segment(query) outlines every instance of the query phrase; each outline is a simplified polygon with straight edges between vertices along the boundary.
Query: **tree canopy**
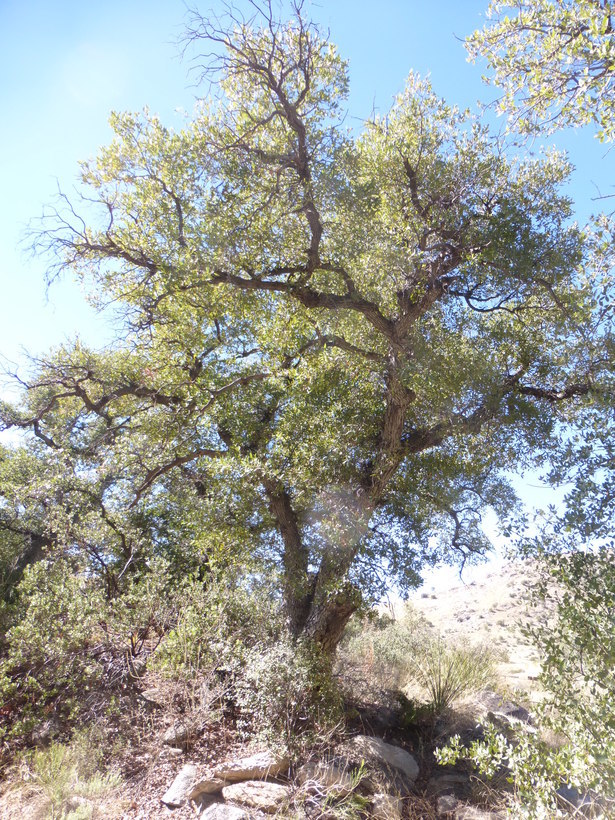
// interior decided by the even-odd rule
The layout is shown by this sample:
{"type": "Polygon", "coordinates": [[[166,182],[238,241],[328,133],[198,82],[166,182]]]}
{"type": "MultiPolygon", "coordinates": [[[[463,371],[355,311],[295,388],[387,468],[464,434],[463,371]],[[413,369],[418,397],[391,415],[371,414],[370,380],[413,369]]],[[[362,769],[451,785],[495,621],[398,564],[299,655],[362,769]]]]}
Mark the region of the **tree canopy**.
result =
{"type": "Polygon", "coordinates": [[[88,542],[96,561],[113,580],[144,560],[152,549],[189,557],[193,567],[237,566],[247,580],[263,573],[276,579],[291,631],[333,650],[352,611],[393,584],[408,590],[427,561],[473,558],[488,549],[480,516],[493,507],[508,528],[518,509],[506,472],[543,463],[566,446],[571,426],[588,424],[594,394],[604,395],[611,379],[611,227],[606,221],[585,232],[569,223],[570,203],[558,190],[570,171],[564,157],[554,153],[524,160],[513,159],[478,120],[445,104],[424,80],[412,75],[387,116],[368,121],[358,136],[344,126],[347,68],[332,43],[304,18],[299,3],[289,21],[274,19],[269,6],[254,6],[254,18],[194,19],[188,39],[203,63],[203,83],[220,92],[202,100],[193,120],[180,132],[171,131],[150,113],[112,115],[115,140],[81,170],[81,199],[62,198],[45,220],[35,248],[55,254],[51,277],[64,270],[84,278],[98,299],[117,305],[124,323],[116,345],[102,353],[67,345],[36,365],[23,407],[3,409],[4,426],[32,430],[31,452],[63,463],[62,478],[87,506],[56,492],[65,550],[77,546],[76,529],[88,519],[88,542]],[[92,516],[102,523],[93,535],[92,516]]]}
{"type": "Polygon", "coordinates": [[[466,41],[470,57],[484,56],[494,73],[492,77],[485,78],[503,90],[504,94],[499,104],[500,110],[508,113],[516,129],[524,133],[549,132],[561,127],[593,124],[601,141],[612,141],[615,137],[615,8],[610,0],[495,0],[489,4],[488,14],[494,19],[466,41]],[[509,17],[508,10],[516,13],[509,17]]]}

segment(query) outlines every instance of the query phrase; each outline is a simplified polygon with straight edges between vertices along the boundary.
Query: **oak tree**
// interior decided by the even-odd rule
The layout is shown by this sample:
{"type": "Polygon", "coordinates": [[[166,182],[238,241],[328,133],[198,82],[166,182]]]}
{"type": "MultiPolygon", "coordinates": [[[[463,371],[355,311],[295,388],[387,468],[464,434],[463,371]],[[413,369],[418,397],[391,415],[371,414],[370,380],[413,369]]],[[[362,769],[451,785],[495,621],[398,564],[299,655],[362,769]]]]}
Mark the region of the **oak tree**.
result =
{"type": "Polygon", "coordinates": [[[147,516],[171,497],[178,506],[175,550],[200,538],[203,562],[243,567],[246,579],[267,573],[277,583],[291,632],[332,651],[359,602],[395,584],[403,590],[415,584],[424,562],[472,558],[489,548],[480,517],[492,507],[507,528],[513,525],[517,501],[505,477],[510,470],[543,464],[562,444],[562,424],[571,425],[610,372],[603,350],[611,334],[611,313],[601,308],[611,272],[593,264],[602,246],[569,222],[570,204],[557,190],[569,171],[564,157],[554,154],[524,161],[511,158],[478,120],[445,104],[424,81],[412,75],[386,117],[371,119],[357,135],[344,125],[347,67],[332,43],[304,18],[298,2],[289,21],[275,19],[269,6],[253,3],[251,20],[230,8],[222,19],[195,17],[188,37],[209,92],[184,130],[174,132],[149,113],[112,115],[115,140],[82,167],[82,200],[63,200],[47,217],[37,247],[55,253],[55,269],[82,276],[101,300],[116,304],[124,324],[116,346],[102,354],[69,345],[39,364],[22,408],[4,412],[5,425],[31,429],[41,448],[70,457],[76,477],[109,476],[98,486],[104,508],[147,516]]]}

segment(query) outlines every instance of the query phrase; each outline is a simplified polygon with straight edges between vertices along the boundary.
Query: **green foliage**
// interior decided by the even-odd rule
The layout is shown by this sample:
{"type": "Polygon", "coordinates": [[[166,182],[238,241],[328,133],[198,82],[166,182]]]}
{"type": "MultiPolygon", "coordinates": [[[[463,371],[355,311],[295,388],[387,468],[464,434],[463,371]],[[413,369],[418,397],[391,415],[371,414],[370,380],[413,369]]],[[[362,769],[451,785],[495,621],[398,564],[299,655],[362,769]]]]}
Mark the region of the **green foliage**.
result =
{"type": "Polygon", "coordinates": [[[0,664],[0,687],[4,704],[2,733],[17,742],[45,721],[51,721],[57,733],[64,733],[77,722],[92,719],[109,711],[114,697],[129,693],[144,666],[145,660],[170,625],[180,601],[169,596],[166,584],[164,564],[153,565],[146,576],[127,578],[122,595],[111,599],[106,597],[96,578],[87,575],[75,560],[43,560],[26,569],[19,587],[19,616],[6,635],[6,653],[0,664]]]}
{"type": "Polygon", "coordinates": [[[615,787],[615,684],[613,678],[613,664],[615,657],[615,632],[613,628],[613,601],[615,597],[615,566],[610,546],[593,551],[546,555],[541,558],[542,575],[533,593],[539,606],[538,611],[547,612],[541,619],[535,618],[528,630],[538,650],[542,665],[539,682],[545,693],[545,699],[536,706],[536,721],[542,732],[519,730],[511,739],[490,728],[484,742],[477,742],[464,749],[457,739],[440,754],[442,762],[450,762],[462,756],[468,756],[484,774],[491,776],[503,765],[509,769],[519,802],[517,813],[530,818],[560,816],[560,802],[556,793],[561,785],[570,785],[582,793],[592,792],[609,799],[615,787]],[[544,736],[557,739],[557,743],[547,743],[544,736]]]}
{"type": "Polygon", "coordinates": [[[198,685],[204,680],[219,683],[213,695],[237,711],[241,728],[251,736],[257,733],[271,742],[282,743],[288,751],[295,752],[297,744],[303,745],[327,732],[341,720],[340,696],[332,677],[330,659],[321,655],[314,646],[293,640],[286,631],[281,611],[270,590],[263,589],[248,591],[213,582],[208,587],[198,586],[186,590],[176,624],[161,643],[152,659],[151,669],[175,680],[198,685]]]}
{"type": "Polygon", "coordinates": [[[280,743],[294,756],[304,747],[324,742],[342,721],[342,713],[340,692],[331,674],[330,659],[322,656],[313,645],[293,642],[289,637],[282,637],[268,646],[260,643],[245,652],[236,683],[237,703],[245,719],[245,725],[252,735],[255,731],[271,742],[280,743]]]}
{"type": "Polygon", "coordinates": [[[51,254],[50,275],[67,270],[120,308],[125,321],[118,344],[103,353],[68,344],[37,363],[21,407],[1,409],[3,424],[32,432],[26,453],[43,454],[55,467],[34,483],[35,497],[4,524],[42,513],[53,549],[87,553],[93,572],[105,577],[110,596],[128,566],[141,573],[154,556],[166,559],[173,578],[239,568],[245,579],[275,578],[291,633],[332,652],[351,613],[393,584],[405,590],[417,585],[421,567],[438,559],[468,561],[490,547],[481,526],[481,511],[490,506],[510,530],[519,525],[516,500],[506,475],[518,467],[538,467],[562,448],[562,407],[572,408],[565,420],[573,428],[586,402],[609,383],[611,364],[602,351],[612,338],[612,316],[602,306],[612,301],[611,250],[568,223],[571,204],[561,192],[571,168],[559,153],[514,160],[477,118],[445,104],[426,81],[412,75],[386,116],[369,122],[356,139],[342,125],[348,82],[347,67],[332,44],[294,6],[290,21],[273,18],[269,4],[255,5],[252,25],[237,26],[232,13],[216,21],[195,16],[190,36],[193,48],[213,55],[199,60],[220,97],[202,103],[184,129],[175,133],[149,113],[112,115],[113,142],[80,169],[86,219],[77,218],[80,203],[64,201],[50,213],[34,246],[51,254]],[[582,271],[591,264],[598,273],[591,281],[582,271]]]}
{"type": "Polygon", "coordinates": [[[401,689],[407,682],[408,677],[409,657],[420,635],[424,635],[428,630],[427,626],[407,603],[401,618],[393,620],[386,615],[368,618],[356,617],[350,622],[338,650],[338,668],[349,684],[356,678],[356,689],[364,691],[366,684],[370,687],[388,690],[401,689]]]}
{"type": "Polygon", "coordinates": [[[484,56],[494,73],[493,82],[505,92],[498,107],[509,114],[514,127],[524,132],[543,130],[550,132],[561,127],[591,124],[596,127],[599,138],[604,141],[615,140],[615,39],[613,35],[614,13],[611,1],[581,0],[492,0],[487,14],[494,19],[481,31],[476,32],[466,41],[470,57],[484,56]]]}
{"type": "Polygon", "coordinates": [[[121,786],[121,777],[114,771],[105,769],[95,734],[84,731],[76,734],[70,743],[53,743],[46,748],[36,750],[22,757],[20,795],[25,810],[34,810],[35,816],[58,820],[85,820],[103,815],[105,801],[111,799],[121,786]]]}
{"type": "MultiPolygon", "coordinates": [[[[399,621],[382,616],[369,621],[353,620],[340,647],[339,666],[349,681],[358,676],[364,689],[366,683],[384,689],[404,689],[410,684],[418,685],[423,696],[427,698],[426,705],[431,714],[439,715],[452,705],[454,701],[491,684],[494,676],[494,654],[485,647],[466,647],[453,646],[441,637],[407,604],[399,621]]],[[[400,701],[407,720],[425,713],[425,709],[417,706],[403,694],[400,701]]]]}

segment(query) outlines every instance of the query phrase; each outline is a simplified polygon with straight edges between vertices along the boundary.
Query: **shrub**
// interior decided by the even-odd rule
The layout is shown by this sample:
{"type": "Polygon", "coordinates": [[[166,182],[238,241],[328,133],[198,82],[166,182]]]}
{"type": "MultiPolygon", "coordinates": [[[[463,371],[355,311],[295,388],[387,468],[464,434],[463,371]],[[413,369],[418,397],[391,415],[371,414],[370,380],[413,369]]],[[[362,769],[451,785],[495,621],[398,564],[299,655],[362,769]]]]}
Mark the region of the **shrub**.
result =
{"type": "Polygon", "coordinates": [[[428,636],[411,648],[412,654],[408,662],[408,673],[427,693],[429,706],[434,714],[439,715],[452,706],[455,701],[472,693],[490,684],[494,677],[494,658],[491,651],[482,646],[466,647],[453,646],[440,637],[432,637],[428,636]]]}
{"type": "Polygon", "coordinates": [[[412,682],[417,683],[428,698],[431,713],[439,714],[451,705],[455,700],[489,684],[494,676],[494,659],[492,653],[483,647],[464,648],[451,646],[433,632],[433,628],[407,604],[402,618],[398,621],[382,616],[366,620],[357,620],[351,624],[341,648],[340,667],[344,668],[346,678],[357,673],[379,689],[402,689],[412,682]]]}
{"type": "Polygon", "coordinates": [[[112,770],[105,771],[100,750],[100,740],[95,733],[83,731],[76,733],[70,743],[52,743],[48,748],[35,750],[22,756],[18,776],[13,778],[11,787],[0,804],[2,816],[11,816],[10,807],[18,796],[21,807],[21,816],[30,809],[36,817],[59,818],[66,820],[88,820],[93,817],[110,816],[106,802],[115,796],[121,785],[121,777],[112,770]]]}
{"type": "Polygon", "coordinates": [[[292,754],[301,746],[314,743],[326,737],[339,723],[342,715],[340,694],[331,674],[330,661],[313,647],[292,640],[287,636],[282,636],[270,645],[259,644],[246,651],[237,683],[237,699],[246,727],[252,732],[255,728],[270,740],[281,740],[286,750],[292,754]]]}
{"type": "Polygon", "coordinates": [[[92,720],[106,712],[117,695],[126,695],[136,684],[147,657],[161,637],[172,615],[168,594],[164,589],[164,565],[153,564],[148,574],[127,579],[121,594],[109,600],[95,577],[81,571],[79,564],[66,559],[40,561],[27,568],[19,585],[19,618],[6,634],[6,653],[0,665],[0,697],[4,706],[0,714],[0,735],[12,741],[21,742],[40,723],[52,721],[60,732],[67,731],[78,721],[92,720]]]}
{"type": "MultiPolygon", "coordinates": [[[[447,763],[467,756],[485,775],[492,775],[501,765],[508,767],[518,800],[515,810],[519,816],[531,818],[562,816],[558,789],[565,784],[582,793],[596,793],[609,801],[615,793],[615,679],[613,675],[615,640],[613,605],[615,598],[615,566],[611,549],[602,548],[592,552],[580,552],[542,557],[540,581],[532,592],[538,617],[528,629],[540,656],[543,671],[538,681],[546,696],[535,708],[535,720],[542,732],[519,729],[514,736],[505,737],[491,727],[484,740],[463,748],[458,738],[440,752],[440,759],[447,763]],[[548,735],[559,738],[557,744],[547,744],[543,738],[548,735]]],[[[613,805],[603,816],[615,816],[613,805]]]]}
{"type": "Polygon", "coordinates": [[[424,620],[407,604],[400,620],[394,620],[385,615],[356,617],[349,623],[346,633],[338,651],[338,667],[341,671],[346,682],[350,684],[356,683],[363,693],[366,685],[380,689],[399,689],[407,682],[410,650],[418,635],[429,630],[424,620]]]}

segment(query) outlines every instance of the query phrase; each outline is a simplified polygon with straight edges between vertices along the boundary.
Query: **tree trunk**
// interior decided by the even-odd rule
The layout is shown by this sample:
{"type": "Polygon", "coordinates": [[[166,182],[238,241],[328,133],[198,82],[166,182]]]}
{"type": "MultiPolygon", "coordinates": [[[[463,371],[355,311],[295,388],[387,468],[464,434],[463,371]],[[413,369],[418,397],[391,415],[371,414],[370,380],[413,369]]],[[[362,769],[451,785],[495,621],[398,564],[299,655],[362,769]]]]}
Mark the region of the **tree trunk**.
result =
{"type": "Polygon", "coordinates": [[[327,655],[332,655],[342,637],[347,624],[350,618],[360,605],[361,601],[360,591],[347,582],[341,589],[324,596],[318,601],[313,602],[302,633],[309,640],[313,642],[327,655]]]}

